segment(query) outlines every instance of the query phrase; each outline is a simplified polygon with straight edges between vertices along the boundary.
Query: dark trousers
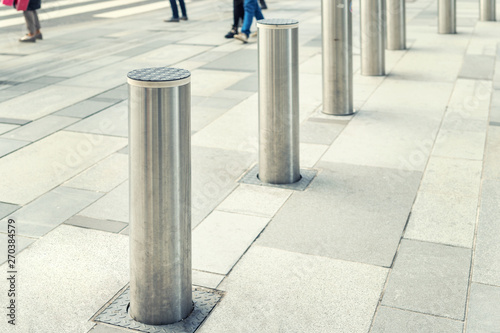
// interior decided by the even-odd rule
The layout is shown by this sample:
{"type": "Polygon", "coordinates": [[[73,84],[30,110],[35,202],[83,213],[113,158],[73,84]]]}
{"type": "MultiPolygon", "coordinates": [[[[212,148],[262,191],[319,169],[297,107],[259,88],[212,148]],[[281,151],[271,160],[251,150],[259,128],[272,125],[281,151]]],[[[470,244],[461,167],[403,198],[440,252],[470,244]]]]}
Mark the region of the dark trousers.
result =
{"type": "Polygon", "coordinates": [[[243,21],[244,17],[244,1],[242,0],[233,0],[233,29],[237,30],[239,25],[240,20],[243,21]]]}
{"type": "Polygon", "coordinates": [[[40,30],[40,24],[36,10],[27,10],[23,12],[25,19],[28,31],[33,35],[39,30],[40,30]]]}
{"type": "MultiPolygon", "coordinates": [[[[179,18],[178,8],[177,5],[176,0],[170,0],[170,2],[174,18],[179,18]]],[[[187,14],[185,5],[184,0],[178,0],[181,9],[182,15],[183,17],[187,17],[187,14]]]]}

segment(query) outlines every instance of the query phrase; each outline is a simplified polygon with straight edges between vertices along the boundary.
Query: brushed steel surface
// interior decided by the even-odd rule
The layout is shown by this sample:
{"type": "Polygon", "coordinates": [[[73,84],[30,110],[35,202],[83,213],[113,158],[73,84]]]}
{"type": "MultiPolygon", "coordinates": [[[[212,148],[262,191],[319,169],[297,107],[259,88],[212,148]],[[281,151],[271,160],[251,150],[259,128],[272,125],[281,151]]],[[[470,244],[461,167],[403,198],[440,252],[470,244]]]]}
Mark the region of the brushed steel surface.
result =
{"type": "Polygon", "coordinates": [[[322,57],[323,79],[323,113],[334,115],[349,115],[353,113],[353,71],[352,48],[352,14],[350,10],[351,0],[342,0],[337,2],[330,0],[322,0],[322,57]]]}
{"type": "Polygon", "coordinates": [[[443,34],[456,34],[456,0],[438,0],[438,33],[443,34]]]}
{"type": "Polygon", "coordinates": [[[385,75],[385,25],[384,21],[385,11],[385,0],[361,0],[360,16],[361,32],[361,75],[374,76],[385,75]]]}
{"type": "Polygon", "coordinates": [[[496,0],[479,0],[480,6],[480,20],[483,21],[496,21],[496,0]]]}
{"type": "Polygon", "coordinates": [[[387,14],[386,15],[386,32],[387,36],[386,41],[386,49],[391,50],[402,50],[406,49],[406,24],[405,19],[406,13],[405,4],[405,0],[387,0],[386,5],[387,14]]]}
{"type": "Polygon", "coordinates": [[[136,321],[151,325],[171,324],[187,317],[192,310],[191,271],[191,172],[190,123],[190,82],[181,86],[165,88],[147,88],[129,85],[129,136],[130,182],[130,293],[131,303],[130,314],[136,321]]]}
{"type": "Polygon", "coordinates": [[[299,102],[298,41],[298,27],[283,28],[278,26],[275,30],[269,26],[264,28],[258,23],[259,36],[258,40],[259,82],[259,177],[262,182],[274,184],[287,184],[297,182],[300,178],[299,153],[299,102]]]}

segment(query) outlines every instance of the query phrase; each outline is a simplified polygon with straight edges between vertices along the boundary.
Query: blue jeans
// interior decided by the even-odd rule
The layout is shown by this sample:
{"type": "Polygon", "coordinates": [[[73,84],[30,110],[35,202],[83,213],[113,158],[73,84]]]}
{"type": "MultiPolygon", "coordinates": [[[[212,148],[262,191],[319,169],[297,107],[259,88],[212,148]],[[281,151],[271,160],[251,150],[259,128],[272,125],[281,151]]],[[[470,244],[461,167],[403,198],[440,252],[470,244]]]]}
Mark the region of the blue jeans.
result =
{"type": "MultiPolygon", "coordinates": [[[[170,2],[174,18],[179,18],[178,8],[177,5],[176,0],[170,0],[170,2]]],[[[181,6],[182,15],[183,17],[187,17],[186,9],[185,5],[184,0],[179,0],[180,8],[181,6]]]]}
{"type": "Polygon", "coordinates": [[[250,34],[250,30],[253,20],[254,16],[257,20],[265,19],[258,4],[258,0],[245,0],[244,3],[244,9],[245,11],[243,23],[241,31],[247,35],[248,37],[250,34]]]}

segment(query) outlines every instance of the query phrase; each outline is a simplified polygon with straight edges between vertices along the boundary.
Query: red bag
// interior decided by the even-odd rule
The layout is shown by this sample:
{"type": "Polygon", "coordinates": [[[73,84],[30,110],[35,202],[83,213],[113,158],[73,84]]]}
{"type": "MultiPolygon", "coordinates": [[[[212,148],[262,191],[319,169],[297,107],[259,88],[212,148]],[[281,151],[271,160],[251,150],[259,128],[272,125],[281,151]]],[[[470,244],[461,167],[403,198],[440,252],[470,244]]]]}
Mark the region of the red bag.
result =
{"type": "Polygon", "coordinates": [[[13,6],[14,4],[14,0],[2,0],[2,4],[8,6],[13,6]]]}
{"type": "Polygon", "coordinates": [[[16,3],[16,9],[19,11],[26,11],[29,4],[29,0],[17,0],[16,3]]]}

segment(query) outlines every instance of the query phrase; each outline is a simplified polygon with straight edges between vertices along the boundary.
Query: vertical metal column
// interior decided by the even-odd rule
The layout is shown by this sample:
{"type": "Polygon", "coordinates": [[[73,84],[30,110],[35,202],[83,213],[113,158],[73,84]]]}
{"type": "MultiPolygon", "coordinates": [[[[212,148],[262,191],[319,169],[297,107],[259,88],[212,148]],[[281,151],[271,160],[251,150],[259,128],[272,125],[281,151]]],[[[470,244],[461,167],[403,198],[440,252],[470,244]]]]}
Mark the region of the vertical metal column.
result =
{"type": "Polygon", "coordinates": [[[496,19],[496,0],[479,0],[480,4],[480,20],[483,21],[495,21],[496,19]]]}
{"type": "Polygon", "coordinates": [[[385,75],[385,54],[384,9],[384,4],[385,0],[361,0],[361,74],[370,76],[385,75]]]}
{"type": "Polygon", "coordinates": [[[300,180],[299,149],[299,100],[298,47],[298,21],[283,19],[265,19],[258,21],[258,41],[259,81],[259,177],[262,182],[274,184],[290,184],[300,180]]]}
{"type": "Polygon", "coordinates": [[[128,73],[129,95],[130,226],[130,315],[137,321],[151,325],[171,324],[187,317],[192,312],[191,243],[191,172],[190,123],[190,72],[186,70],[161,67],[135,70],[128,73]]]}
{"type": "Polygon", "coordinates": [[[351,0],[341,0],[338,2],[330,0],[322,0],[322,55],[323,77],[323,113],[334,115],[349,115],[353,113],[353,72],[352,49],[352,14],[350,8],[351,0]]]}
{"type": "Polygon", "coordinates": [[[438,34],[456,34],[456,0],[438,0],[438,34]]]}
{"type": "Polygon", "coordinates": [[[389,50],[402,50],[406,49],[406,34],[405,11],[405,0],[387,0],[386,6],[387,6],[386,24],[387,30],[387,42],[386,48],[389,50]]]}

